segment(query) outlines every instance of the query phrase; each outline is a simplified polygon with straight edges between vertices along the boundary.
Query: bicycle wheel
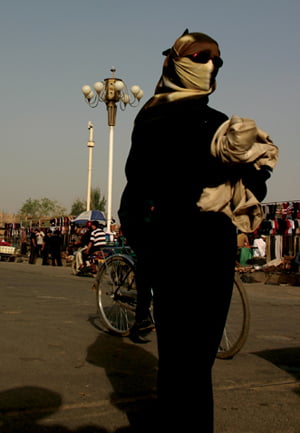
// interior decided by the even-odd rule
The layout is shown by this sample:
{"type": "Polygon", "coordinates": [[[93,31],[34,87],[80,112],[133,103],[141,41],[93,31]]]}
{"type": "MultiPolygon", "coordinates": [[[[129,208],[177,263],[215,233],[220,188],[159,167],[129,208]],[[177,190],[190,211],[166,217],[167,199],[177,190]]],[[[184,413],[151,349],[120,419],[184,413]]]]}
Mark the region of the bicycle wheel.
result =
{"type": "Polygon", "coordinates": [[[100,267],[96,277],[95,287],[98,312],[100,317],[108,330],[120,335],[127,335],[135,320],[135,313],[137,298],[135,279],[135,266],[133,260],[129,257],[121,254],[117,254],[107,258],[100,267]]]}
{"type": "Polygon", "coordinates": [[[250,318],[250,309],[247,294],[238,273],[235,274],[232,297],[230,306],[221,342],[217,354],[217,358],[222,359],[230,359],[241,350],[247,338],[249,330],[250,318]]]}

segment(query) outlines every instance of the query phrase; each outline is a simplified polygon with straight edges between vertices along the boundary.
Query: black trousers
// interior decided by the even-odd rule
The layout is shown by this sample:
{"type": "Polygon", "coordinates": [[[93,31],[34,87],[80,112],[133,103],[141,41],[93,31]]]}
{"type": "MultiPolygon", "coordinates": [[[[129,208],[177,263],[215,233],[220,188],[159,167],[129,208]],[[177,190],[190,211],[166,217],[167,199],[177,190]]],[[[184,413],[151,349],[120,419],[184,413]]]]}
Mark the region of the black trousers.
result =
{"type": "Polygon", "coordinates": [[[211,213],[199,213],[191,220],[192,236],[184,240],[169,240],[164,248],[154,249],[151,259],[148,254],[148,271],[152,277],[151,283],[154,291],[154,311],[158,342],[159,364],[158,378],[159,426],[169,430],[196,431],[213,433],[213,406],[212,369],[224,327],[232,293],[236,252],[236,231],[230,220],[223,214],[211,213]]]}
{"type": "Polygon", "coordinates": [[[37,255],[37,251],[36,247],[32,246],[31,245],[30,249],[29,264],[35,264],[37,255]]]}
{"type": "Polygon", "coordinates": [[[52,266],[58,265],[56,266],[62,266],[61,255],[61,251],[59,250],[57,251],[52,251],[51,254],[52,266]]]}

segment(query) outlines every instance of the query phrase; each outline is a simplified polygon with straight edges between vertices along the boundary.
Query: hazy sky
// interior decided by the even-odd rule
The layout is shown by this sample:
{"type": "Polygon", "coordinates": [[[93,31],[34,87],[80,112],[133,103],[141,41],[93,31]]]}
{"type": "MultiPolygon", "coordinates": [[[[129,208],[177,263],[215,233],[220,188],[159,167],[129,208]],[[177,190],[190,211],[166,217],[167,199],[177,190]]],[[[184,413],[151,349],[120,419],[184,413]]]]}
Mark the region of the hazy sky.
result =
{"type": "MultiPolygon", "coordinates": [[[[37,199],[44,197],[56,200],[69,211],[72,203],[78,198],[86,200],[88,152],[88,121],[94,122],[95,146],[93,153],[93,187],[100,187],[103,194],[107,195],[108,130],[106,108],[104,104],[92,109],[85,103],[81,93],[81,86],[109,77],[112,64],[117,70],[116,75],[124,80],[128,86],[139,84],[144,91],[143,103],[150,98],[160,75],[163,59],[161,52],[172,45],[185,29],[207,33],[219,42],[224,65],[218,76],[217,89],[210,99],[210,106],[232,115],[254,118],[259,126],[268,132],[280,149],[280,160],[269,183],[269,191],[265,201],[287,201],[300,199],[300,150],[297,126],[300,122],[298,110],[300,65],[299,45],[300,39],[300,0],[275,1],[271,0],[217,0],[211,1],[191,0],[118,0],[113,1],[89,0],[11,0],[2,2],[0,18],[1,73],[0,88],[1,101],[0,110],[1,167],[0,172],[0,212],[16,213],[28,198],[37,199]]],[[[113,216],[116,217],[121,192],[125,183],[124,166],[129,149],[132,124],[139,109],[128,107],[125,112],[118,111],[115,132],[113,190],[113,216]]]]}

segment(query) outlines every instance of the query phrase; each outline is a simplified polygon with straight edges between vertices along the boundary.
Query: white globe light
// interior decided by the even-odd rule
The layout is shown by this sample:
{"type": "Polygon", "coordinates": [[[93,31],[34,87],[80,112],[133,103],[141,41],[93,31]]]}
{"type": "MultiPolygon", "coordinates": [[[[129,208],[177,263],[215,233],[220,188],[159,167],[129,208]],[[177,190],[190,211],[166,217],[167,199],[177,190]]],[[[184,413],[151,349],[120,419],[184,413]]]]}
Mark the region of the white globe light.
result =
{"type": "Polygon", "coordinates": [[[86,97],[88,100],[92,99],[94,95],[94,91],[93,93],[92,89],[86,97]]]}
{"type": "Polygon", "coordinates": [[[84,96],[87,97],[87,96],[91,91],[91,87],[89,85],[85,85],[81,87],[83,88],[81,89],[84,96]]]}
{"type": "Polygon", "coordinates": [[[100,94],[104,87],[104,84],[101,82],[95,82],[94,84],[94,88],[98,95],[99,94],[100,94]]]}
{"type": "Polygon", "coordinates": [[[144,93],[142,89],[139,89],[141,90],[137,93],[136,97],[138,101],[143,97],[144,93]]]}
{"type": "Polygon", "coordinates": [[[130,101],[130,96],[128,94],[124,94],[122,98],[121,99],[124,104],[128,104],[130,101]]]}
{"type": "Polygon", "coordinates": [[[124,84],[123,81],[119,80],[118,80],[114,83],[114,87],[116,91],[120,91],[124,88],[124,84]]]}
{"type": "Polygon", "coordinates": [[[136,97],[140,90],[141,90],[139,86],[137,85],[133,85],[131,88],[131,90],[132,94],[136,97]]]}

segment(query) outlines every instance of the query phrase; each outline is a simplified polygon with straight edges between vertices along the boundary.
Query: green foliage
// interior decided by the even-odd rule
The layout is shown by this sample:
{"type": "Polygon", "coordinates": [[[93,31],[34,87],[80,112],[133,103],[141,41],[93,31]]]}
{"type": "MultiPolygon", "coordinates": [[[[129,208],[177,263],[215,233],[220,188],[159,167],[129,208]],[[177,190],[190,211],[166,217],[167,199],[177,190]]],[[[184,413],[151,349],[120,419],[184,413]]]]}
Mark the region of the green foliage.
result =
{"type": "Polygon", "coordinates": [[[71,209],[71,215],[76,216],[80,214],[82,212],[86,210],[86,202],[82,200],[78,199],[74,202],[73,203],[71,209]]]}
{"type": "MultiPolygon", "coordinates": [[[[54,217],[66,215],[66,209],[60,205],[57,201],[49,199],[45,197],[40,199],[34,199],[30,198],[25,201],[20,209],[18,213],[21,217],[25,217],[25,216],[38,219],[44,217],[54,217]]],[[[101,196],[100,188],[94,188],[91,192],[91,209],[99,210],[104,212],[106,207],[106,199],[101,196]]],[[[71,207],[71,215],[76,216],[82,212],[86,210],[86,201],[78,199],[76,199],[71,207]]]]}
{"type": "Polygon", "coordinates": [[[91,209],[99,210],[104,212],[106,207],[106,199],[103,197],[101,197],[101,193],[100,188],[97,188],[93,189],[92,187],[91,196],[91,209]]]}
{"type": "Polygon", "coordinates": [[[20,215],[27,216],[34,218],[49,217],[62,215],[66,215],[66,209],[60,205],[57,201],[54,201],[44,197],[40,199],[34,199],[34,200],[30,198],[26,200],[18,212],[20,215]]]}
{"type": "MultiPolygon", "coordinates": [[[[91,193],[91,199],[90,208],[95,210],[99,210],[105,212],[106,204],[106,200],[105,198],[101,196],[101,192],[100,188],[92,188],[91,193]]],[[[73,203],[71,207],[71,215],[77,216],[78,215],[82,212],[86,210],[86,200],[76,199],[73,203]]]]}

